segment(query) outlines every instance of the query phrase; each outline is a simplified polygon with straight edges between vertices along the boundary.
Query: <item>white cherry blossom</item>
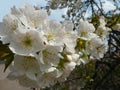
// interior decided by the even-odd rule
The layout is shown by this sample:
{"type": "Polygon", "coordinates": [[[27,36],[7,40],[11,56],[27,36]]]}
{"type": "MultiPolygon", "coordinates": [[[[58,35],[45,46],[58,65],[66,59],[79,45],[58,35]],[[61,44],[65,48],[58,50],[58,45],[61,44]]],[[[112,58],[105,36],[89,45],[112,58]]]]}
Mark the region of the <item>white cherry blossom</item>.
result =
{"type": "Polygon", "coordinates": [[[63,42],[62,41],[64,37],[63,38],[64,30],[62,27],[62,24],[59,22],[55,20],[48,20],[47,24],[46,22],[46,27],[44,27],[44,29],[42,31],[44,35],[44,36],[46,39],[46,43],[50,45],[63,45],[63,42]]]}
{"type": "Polygon", "coordinates": [[[45,47],[44,41],[41,33],[38,32],[34,30],[30,30],[22,29],[26,32],[16,32],[14,36],[13,35],[12,40],[9,46],[12,51],[17,54],[22,55],[29,55],[33,53],[37,52],[41,50],[45,47]]]}
{"type": "Polygon", "coordinates": [[[93,33],[95,30],[94,26],[92,25],[94,24],[92,24],[87,21],[80,20],[77,31],[79,36],[84,37],[85,37],[89,34],[87,33],[93,33]]]}
{"type": "Polygon", "coordinates": [[[106,42],[104,41],[102,41],[102,39],[98,37],[94,38],[92,38],[88,43],[86,47],[87,52],[91,54],[90,55],[97,59],[103,58],[104,55],[107,50],[108,47],[106,46],[108,46],[106,42]]]}
{"type": "Polygon", "coordinates": [[[23,56],[15,55],[14,60],[14,62],[11,67],[11,72],[8,77],[10,78],[12,75],[12,79],[14,77],[19,77],[23,75],[27,75],[25,76],[32,80],[36,80],[36,76],[41,72],[40,69],[40,67],[37,60],[33,57],[30,56],[26,57],[28,56],[23,56]]]}
{"type": "Polygon", "coordinates": [[[75,31],[73,31],[73,23],[69,21],[64,21],[62,24],[64,29],[63,38],[63,43],[65,46],[64,52],[69,53],[75,53],[75,49],[76,43],[77,37],[78,39],[77,32],[75,31]]]}
{"type": "Polygon", "coordinates": [[[96,34],[100,36],[100,38],[105,39],[103,38],[107,38],[106,37],[109,33],[111,30],[110,28],[106,27],[106,23],[104,19],[105,18],[101,18],[100,20],[100,24],[97,29],[96,32],[96,34]]]}
{"type": "Polygon", "coordinates": [[[48,18],[48,16],[47,11],[39,9],[38,10],[31,6],[27,4],[24,4],[20,9],[21,12],[26,16],[27,20],[28,23],[30,27],[39,28],[43,26],[41,25],[45,23],[45,22],[48,18]]]}
{"type": "Polygon", "coordinates": [[[42,53],[41,51],[37,57],[40,63],[39,62],[41,71],[45,71],[43,72],[50,71],[48,69],[52,68],[50,67],[55,67],[59,64],[60,60],[59,55],[58,57],[58,53],[62,51],[62,47],[60,46],[55,46],[47,45],[45,49],[43,51],[42,49],[42,53]]]}
{"type": "Polygon", "coordinates": [[[9,43],[9,47],[10,49],[14,54],[14,60],[12,64],[10,66],[10,71],[11,71],[8,76],[9,79],[14,80],[18,80],[21,85],[28,87],[38,87],[43,88],[48,87],[57,83],[57,82],[61,82],[67,79],[71,72],[75,69],[76,65],[80,65],[81,63],[85,64],[89,62],[90,60],[103,58],[104,55],[107,51],[108,46],[107,41],[105,41],[106,36],[109,34],[109,28],[105,27],[106,21],[105,23],[104,19],[100,19],[100,27],[99,25],[96,31],[95,28],[92,23],[90,23],[86,20],[82,20],[78,23],[78,27],[76,27],[76,30],[73,30],[74,26],[72,22],[68,21],[63,21],[62,23],[56,20],[52,20],[48,19],[48,15],[46,11],[42,9],[33,7],[28,4],[24,4],[22,7],[18,8],[15,7],[11,8],[11,13],[7,14],[3,19],[3,20],[0,24],[0,39],[3,43],[4,44],[9,43]]]}
{"type": "Polygon", "coordinates": [[[44,87],[49,87],[57,83],[58,82],[58,78],[63,74],[62,72],[54,68],[53,69],[53,70],[47,73],[39,74],[38,79],[38,80],[39,87],[46,88],[44,87]]]}
{"type": "Polygon", "coordinates": [[[22,76],[18,78],[17,78],[19,82],[19,84],[25,87],[40,88],[39,87],[38,82],[34,80],[29,79],[27,76],[24,75],[22,76]]]}
{"type": "Polygon", "coordinates": [[[18,27],[20,23],[17,18],[13,15],[11,14],[9,14],[5,16],[4,15],[3,22],[0,23],[0,31],[1,41],[3,41],[3,43],[10,43],[11,39],[11,36],[13,36],[15,32],[16,32],[18,27]]]}

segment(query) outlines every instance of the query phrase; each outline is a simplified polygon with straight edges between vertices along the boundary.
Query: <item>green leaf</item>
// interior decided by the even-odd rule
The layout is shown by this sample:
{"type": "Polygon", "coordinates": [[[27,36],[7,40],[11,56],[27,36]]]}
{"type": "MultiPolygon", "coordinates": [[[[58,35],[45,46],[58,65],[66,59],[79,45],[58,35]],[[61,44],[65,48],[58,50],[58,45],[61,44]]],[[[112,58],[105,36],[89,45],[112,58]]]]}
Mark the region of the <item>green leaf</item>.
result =
{"type": "Polygon", "coordinates": [[[86,46],[85,48],[87,42],[88,41],[82,38],[78,38],[77,40],[77,44],[75,48],[77,51],[81,51],[85,50],[86,46]]]}
{"type": "Polygon", "coordinates": [[[0,61],[2,61],[6,60],[7,57],[12,53],[9,48],[7,44],[4,44],[0,43],[0,61]]]}
{"type": "Polygon", "coordinates": [[[0,52],[0,61],[4,61],[9,54],[9,53],[4,52],[0,52]]]}
{"type": "Polygon", "coordinates": [[[61,59],[57,67],[55,68],[59,69],[63,69],[64,67],[64,62],[65,64],[64,60],[61,59]]]}
{"type": "Polygon", "coordinates": [[[6,59],[5,64],[4,73],[8,67],[12,62],[14,59],[14,54],[11,53],[6,59]]]}
{"type": "Polygon", "coordinates": [[[5,62],[5,66],[4,71],[5,72],[8,67],[12,62],[14,58],[14,54],[12,52],[9,48],[8,45],[10,44],[2,44],[2,42],[0,42],[0,62],[3,61],[5,62]]]}
{"type": "Polygon", "coordinates": [[[8,45],[1,44],[0,47],[0,52],[5,51],[6,52],[10,52],[10,50],[8,46],[8,45]]]}

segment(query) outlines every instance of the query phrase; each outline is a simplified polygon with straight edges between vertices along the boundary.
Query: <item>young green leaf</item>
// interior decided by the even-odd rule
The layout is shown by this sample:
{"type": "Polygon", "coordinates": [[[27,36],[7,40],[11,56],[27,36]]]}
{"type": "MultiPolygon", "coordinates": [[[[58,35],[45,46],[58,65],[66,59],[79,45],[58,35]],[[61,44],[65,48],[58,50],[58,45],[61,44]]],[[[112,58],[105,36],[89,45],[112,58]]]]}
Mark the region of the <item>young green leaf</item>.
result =
{"type": "Polygon", "coordinates": [[[12,62],[14,59],[14,54],[11,53],[6,59],[5,64],[4,73],[8,67],[12,62]]]}

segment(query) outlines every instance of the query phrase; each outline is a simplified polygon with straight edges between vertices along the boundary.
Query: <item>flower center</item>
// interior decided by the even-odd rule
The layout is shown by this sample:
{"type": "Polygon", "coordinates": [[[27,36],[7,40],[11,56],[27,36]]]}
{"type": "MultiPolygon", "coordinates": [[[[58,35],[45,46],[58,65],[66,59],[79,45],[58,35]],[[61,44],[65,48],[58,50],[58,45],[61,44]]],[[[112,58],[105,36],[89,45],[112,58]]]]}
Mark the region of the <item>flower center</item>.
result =
{"type": "Polygon", "coordinates": [[[34,40],[31,39],[29,34],[27,32],[26,35],[23,41],[22,40],[23,45],[25,48],[28,47],[32,47],[32,41],[34,40]]]}
{"type": "Polygon", "coordinates": [[[48,41],[52,40],[55,36],[55,34],[51,33],[44,36],[46,37],[48,41]]]}

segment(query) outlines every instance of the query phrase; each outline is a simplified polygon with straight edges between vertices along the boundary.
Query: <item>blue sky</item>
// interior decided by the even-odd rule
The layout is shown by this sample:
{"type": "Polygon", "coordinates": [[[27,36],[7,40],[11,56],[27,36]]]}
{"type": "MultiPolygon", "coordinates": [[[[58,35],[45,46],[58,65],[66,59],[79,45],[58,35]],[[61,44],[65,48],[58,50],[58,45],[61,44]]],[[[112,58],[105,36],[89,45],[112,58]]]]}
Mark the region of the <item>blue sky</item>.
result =
{"type": "MultiPolygon", "coordinates": [[[[3,16],[4,16],[8,13],[10,12],[10,8],[15,5],[15,6],[20,7],[23,3],[27,3],[32,5],[45,6],[46,5],[46,1],[44,0],[1,0],[0,3],[0,21],[2,21],[3,16]]],[[[59,9],[54,11],[55,10],[51,11],[51,16],[50,17],[51,19],[55,19],[60,21],[64,19],[61,18],[61,15],[66,13],[67,9],[67,8],[60,10],[59,9]]],[[[104,8],[107,12],[108,11],[115,8],[113,4],[108,0],[101,0],[107,2],[104,4],[104,8]]],[[[86,17],[90,16],[90,12],[91,14],[90,9],[90,7],[87,11],[86,16],[85,14],[86,17]]]]}

